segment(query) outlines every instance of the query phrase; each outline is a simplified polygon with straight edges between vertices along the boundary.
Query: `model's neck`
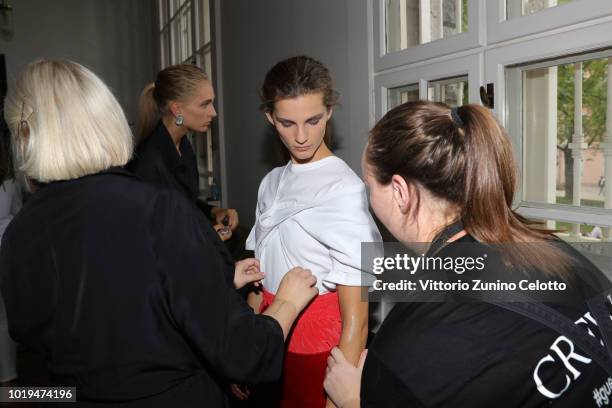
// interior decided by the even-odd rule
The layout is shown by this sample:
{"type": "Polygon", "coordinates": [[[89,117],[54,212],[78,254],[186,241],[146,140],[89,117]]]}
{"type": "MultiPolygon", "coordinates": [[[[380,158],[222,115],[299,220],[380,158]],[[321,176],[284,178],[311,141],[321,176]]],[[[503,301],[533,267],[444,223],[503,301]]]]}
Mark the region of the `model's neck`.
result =
{"type": "Polygon", "coordinates": [[[177,150],[180,155],[180,148],[179,150],[180,143],[183,138],[187,133],[188,129],[184,126],[177,126],[175,122],[175,118],[171,116],[164,116],[162,121],[172,140],[177,150]]]}

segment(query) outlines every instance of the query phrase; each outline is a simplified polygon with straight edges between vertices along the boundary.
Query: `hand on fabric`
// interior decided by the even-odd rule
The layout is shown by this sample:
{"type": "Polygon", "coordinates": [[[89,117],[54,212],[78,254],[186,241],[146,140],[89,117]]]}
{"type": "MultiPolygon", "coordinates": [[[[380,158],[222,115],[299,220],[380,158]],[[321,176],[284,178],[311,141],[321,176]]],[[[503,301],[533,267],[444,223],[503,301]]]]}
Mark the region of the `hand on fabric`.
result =
{"type": "Polygon", "coordinates": [[[247,385],[230,384],[230,389],[232,393],[238,400],[243,401],[247,400],[250,395],[250,391],[247,385]]]}
{"type": "Polygon", "coordinates": [[[316,286],[316,278],[310,270],[299,267],[295,267],[287,272],[284,276],[275,295],[275,301],[282,301],[286,303],[291,304],[297,309],[298,315],[318,293],[316,286]]]}
{"type": "Polygon", "coordinates": [[[334,347],[328,359],[328,365],[326,371],[326,376],[323,384],[329,398],[335,403],[338,408],[360,407],[360,393],[361,377],[367,353],[367,349],[362,352],[357,367],[353,366],[345,357],[340,348],[334,347]]]}
{"type": "Polygon", "coordinates": [[[261,285],[260,281],[264,278],[265,274],[260,271],[260,264],[258,260],[254,258],[249,258],[236,262],[235,266],[234,283],[234,288],[239,289],[252,282],[257,288],[261,285]]]}
{"type": "Polygon", "coordinates": [[[300,267],[296,267],[287,272],[283,278],[277,291],[274,300],[263,313],[277,320],[282,329],[285,340],[299,314],[314,297],[318,294],[318,290],[316,286],[316,278],[311,271],[300,267]]]}
{"type": "Polygon", "coordinates": [[[230,230],[233,231],[238,227],[239,223],[239,219],[237,211],[234,209],[228,209],[217,207],[212,207],[211,212],[212,219],[214,220],[215,226],[215,230],[217,225],[221,225],[221,227],[229,227],[230,230]]]}

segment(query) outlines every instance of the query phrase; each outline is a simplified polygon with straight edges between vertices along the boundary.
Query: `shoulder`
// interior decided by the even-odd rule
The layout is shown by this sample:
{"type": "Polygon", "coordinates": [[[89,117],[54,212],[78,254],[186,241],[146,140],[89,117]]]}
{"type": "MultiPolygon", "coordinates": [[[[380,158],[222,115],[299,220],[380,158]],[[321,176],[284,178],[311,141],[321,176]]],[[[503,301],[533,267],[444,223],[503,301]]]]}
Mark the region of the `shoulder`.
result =
{"type": "Polygon", "coordinates": [[[274,168],[267,173],[264,177],[261,182],[261,185],[278,184],[283,173],[287,166],[285,165],[286,166],[281,166],[274,168]]]}
{"type": "Polygon", "coordinates": [[[156,181],[159,172],[163,172],[166,166],[163,153],[151,139],[145,141],[137,148],[131,161],[127,164],[126,168],[146,181],[156,181]]]}
{"type": "Polygon", "coordinates": [[[277,167],[270,171],[265,175],[260,183],[258,193],[259,198],[264,194],[269,191],[275,190],[278,186],[282,177],[282,175],[287,166],[283,166],[277,167]]]}
{"type": "Polygon", "coordinates": [[[332,197],[338,197],[347,194],[365,194],[365,185],[358,175],[347,165],[345,161],[335,156],[328,158],[326,164],[320,168],[316,175],[317,183],[320,187],[316,196],[325,199],[327,196],[332,197]]]}

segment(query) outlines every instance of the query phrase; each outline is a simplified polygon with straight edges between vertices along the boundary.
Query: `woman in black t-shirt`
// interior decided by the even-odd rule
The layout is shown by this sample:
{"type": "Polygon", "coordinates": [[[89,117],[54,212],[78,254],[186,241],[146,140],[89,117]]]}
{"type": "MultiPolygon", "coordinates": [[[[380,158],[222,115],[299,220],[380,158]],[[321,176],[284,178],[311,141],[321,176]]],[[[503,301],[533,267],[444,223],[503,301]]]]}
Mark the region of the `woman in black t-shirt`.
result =
{"type": "MultiPolygon", "coordinates": [[[[549,231],[536,228],[511,209],[517,182],[517,174],[510,142],[503,129],[487,109],[476,105],[468,105],[453,109],[442,103],[420,101],[401,105],[388,112],[371,131],[363,162],[363,174],[369,188],[372,209],[400,243],[433,242],[429,254],[444,258],[466,256],[461,245],[471,245],[472,250],[498,253],[497,262],[489,266],[495,271],[518,282],[524,271],[530,271],[529,281],[552,280],[568,285],[562,302],[546,304],[599,341],[601,337],[598,324],[586,304],[587,292],[601,289],[586,281],[598,273],[591,264],[568,245],[561,242],[549,231]],[[514,245],[512,251],[491,249],[498,243],[514,245]]],[[[579,348],[572,339],[539,322],[489,301],[461,302],[458,296],[446,302],[397,303],[389,314],[357,367],[351,366],[337,348],[329,358],[325,389],[338,407],[415,407],[448,406],[471,407],[510,406],[532,407],[553,404],[560,406],[603,407],[612,402],[612,380],[589,353],[579,348]]],[[[473,275],[466,272],[461,279],[468,282],[473,275]]]]}

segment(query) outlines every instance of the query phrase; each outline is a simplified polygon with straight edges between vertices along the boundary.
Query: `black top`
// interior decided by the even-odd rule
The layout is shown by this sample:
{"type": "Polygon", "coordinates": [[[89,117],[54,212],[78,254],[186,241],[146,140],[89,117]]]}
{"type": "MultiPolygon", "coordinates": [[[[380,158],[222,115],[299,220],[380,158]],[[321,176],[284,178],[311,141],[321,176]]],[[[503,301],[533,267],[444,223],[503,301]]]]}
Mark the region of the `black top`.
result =
{"type": "Polygon", "coordinates": [[[34,194],[6,230],[0,252],[0,285],[6,305],[11,337],[47,356],[52,384],[76,385],[79,399],[101,401],[132,401],[135,406],[201,406],[218,407],[227,404],[222,382],[251,383],[274,380],[280,375],[284,348],[282,329],[275,319],[262,315],[256,315],[232,287],[233,263],[221,241],[199,211],[179,194],[148,185],[124,170],[112,170],[70,181],[50,183],[34,194]]]}
{"type": "MultiPolygon", "coordinates": [[[[480,302],[406,303],[396,304],[383,323],[370,346],[362,375],[361,406],[366,407],[525,407],[547,406],[552,403],[564,407],[604,407],[612,389],[612,381],[598,365],[567,339],[536,321],[494,305],[480,302]]],[[[558,305],[548,304],[594,335],[599,334],[583,300],[558,305]]],[[[455,256],[452,242],[438,253],[440,257],[455,256]]],[[[592,265],[577,265],[576,274],[588,273],[592,265]]],[[[455,242],[476,242],[472,237],[467,236],[455,242]]],[[[569,295],[571,299],[580,298],[575,292],[569,295]]],[[[465,281],[469,279],[466,272],[465,281]]]]}
{"type": "Polygon", "coordinates": [[[198,199],[199,189],[199,178],[197,166],[197,160],[190,142],[187,137],[183,137],[179,145],[180,156],[170,135],[162,121],[160,120],[149,137],[144,140],[136,149],[133,160],[127,165],[127,169],[133,172],[145,181],[178,191],[191,201],[199,206],[208,218],[210,215],[211,207],[198,199]]]}

